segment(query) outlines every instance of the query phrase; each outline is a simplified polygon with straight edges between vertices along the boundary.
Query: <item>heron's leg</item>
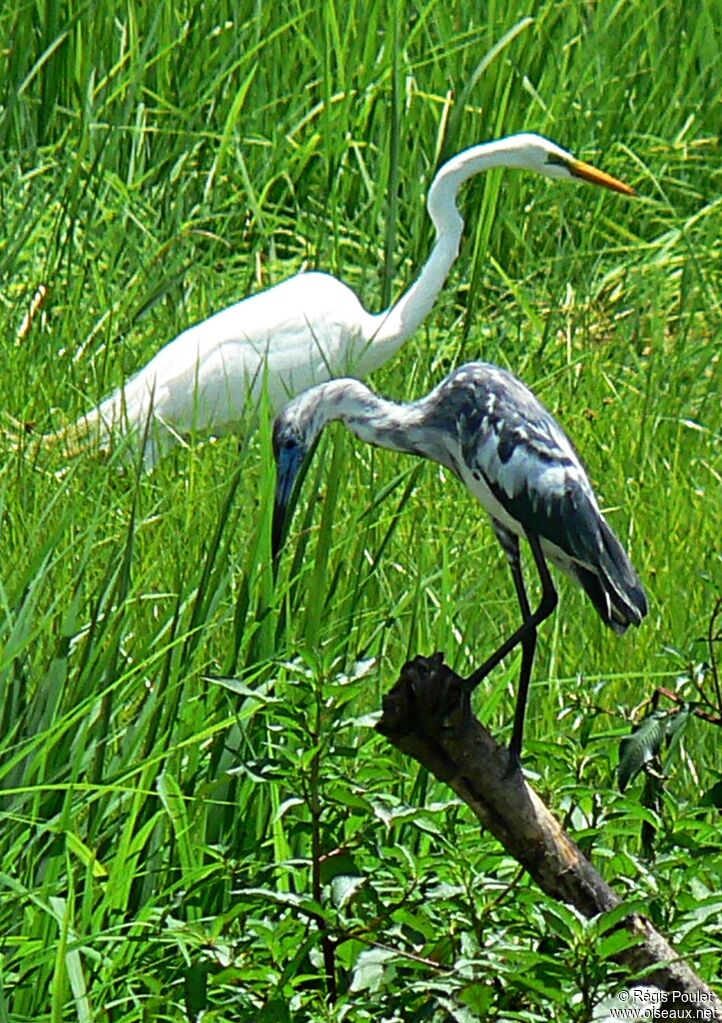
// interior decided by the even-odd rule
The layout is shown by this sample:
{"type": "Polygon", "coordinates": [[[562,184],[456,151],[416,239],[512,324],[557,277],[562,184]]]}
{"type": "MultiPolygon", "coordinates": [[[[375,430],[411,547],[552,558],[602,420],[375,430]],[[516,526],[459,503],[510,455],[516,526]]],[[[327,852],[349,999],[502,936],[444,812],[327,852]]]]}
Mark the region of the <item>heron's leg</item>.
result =
{"type": "MultiPolygon", "coordinates": [[[[539,539],[536,535],[528,532],[527,536],[542,585],[542,595],[539,605],[535,611],[527,614],[522,624],[484,663],[462,682],[464,690],[472,691],[508,653],[521,643],[523,647],[522,665],[512,738],[510,746],[511,770],[515,767],[514,758],[518,765],[529,681],[535,646],[536,629],[555,609],[557,602],[557,594],[542,551],[539,539]],[[527,673],[525,678],[523,673],[525,669],[527,673]]],[[[517,586],[517,592],[522,612],[529,611],[528,600],[524,591],[523,602],[517,586]]],[[[519,567],[519,578],[523,588],[523,581],[519,567]]],[[[512,566],[515,583],[517,585],[517,577],[512,566]]]]}
{"type": "MultiPolygon", "coordinates": [[[[522,654],[512,735],[509,747],[509,769],[510,773],[520,768],[522,743],[525,714],[531,675],[535,654],[537,635],[536,625],[532,625],[521,637],[522,654]]],[[[517,542],[517,556],[513,560],[510,556],[510,568],[522,616],[522,623],[527,622],[532,616],[524,582],[517,542]]]]}
{"type": "MultiPolygon", "coordinates": [[[[536,647],[537,631],[535,626],[525,631],[520,640],[522,648],[522,656],[519,679],[513,731],[510,746],[510,772],[519,767],[526,704],[536,647]]],[[[499,522],[493,519],[492,523],[497,537],[507,557],[521,613],[522,624],[526,623],[532,616],[522,570],[518,536],[507,529],[499,522]]]]}

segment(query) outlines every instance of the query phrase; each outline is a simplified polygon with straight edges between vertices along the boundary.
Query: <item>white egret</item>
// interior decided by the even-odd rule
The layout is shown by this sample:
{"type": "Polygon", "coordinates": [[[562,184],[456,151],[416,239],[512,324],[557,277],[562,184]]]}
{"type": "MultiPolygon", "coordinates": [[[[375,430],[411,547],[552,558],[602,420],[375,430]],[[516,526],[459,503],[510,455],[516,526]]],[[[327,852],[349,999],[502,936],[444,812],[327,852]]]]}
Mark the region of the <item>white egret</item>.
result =
{"type": "Polygon", "coordinates": [[[239,430],[266,385],[272,411],[313,384],[346,374],[363,377],[386,362],[429,314],[458,254],[464,222],[455,203],[460,186],[472,176],[492,168],[507,167],[535,171],[552,179],[581,179],[627,195],[635,195],[633,188],[577,159],[553,143],[537,135],[525,133],[474,146],[452,157],[439,169],[428,192],[427,208],[437,235],[432,251],[418,278],[390,309],[374,314],[368,312],[348,285],[323,272],[303,272],[231,306],[186,330],[167,344],[135,376],[70,426],[40,438],[41,445],[62,441],[70,454],[94,445],[105,448],[115,434],[132,433],[144,440],[143,461],[148,470],[167,449],[186,437],[222,434],[239,430]]]}
{"type": "Polygon", "coordinates": [[[340,420],[360,439],[378,446],[421,456],[439,463],[456,475],[487,511],[510,566],[523,624],[463,683],[471,690],[519,643],[522,654],[516,710],[509,752],[511,769],[519,767],[527,693],[535,651],[537,627],[554,611],[558,599],[546,560],[579,583],[605,624],[621,635],[630,624],[638,626],[648,611],[644,589],[625,551],[601,513],[590,482],[573,445],[551,414],[523,383],[506,370],[479,361],[458,368],[423,399],[403,405],[381,398],[356,379],[338,379],[313,387],[290,402],[275,420],[273,438],[277,477],[272,538],[274,560],[281,549],[295,480],[313,443],[328,422],[340,420]],[[522,572],[518,539],[527,539],[543,588],[537,610],[531,611],[522,572]]]}

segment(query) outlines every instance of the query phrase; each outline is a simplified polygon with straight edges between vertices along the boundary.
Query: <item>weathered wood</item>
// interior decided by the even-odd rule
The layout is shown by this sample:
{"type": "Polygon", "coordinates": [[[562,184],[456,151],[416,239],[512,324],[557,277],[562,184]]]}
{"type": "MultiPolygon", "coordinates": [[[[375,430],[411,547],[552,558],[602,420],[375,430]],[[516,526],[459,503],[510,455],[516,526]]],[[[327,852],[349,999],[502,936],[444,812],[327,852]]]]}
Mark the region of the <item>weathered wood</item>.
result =
{"type": "MultiPolygon", "coordinates": [[[[507,751],[499,746],[473,715],[468,694],[461,689],[459,677],[443,663],[443,653],[429,658],[419,656],[405,665],[395,686],[384,699],[383,715],[376,727],[393,745],[429,769],[441,781],[449,785],[548,895],[573,906],[588,918],[620,907],[623,901],[592,866],[519,772],[508,775],[507,751]]],[[[638,972],[654,968],[644,979],[669,994],[665,1011],[675,1010],[674,1019],[722,1020],[722,1000],[688,967],[645,917],[632,912],[619,923],[638,938],[639,943],[620,952],[616,959],[638,972]]]]}

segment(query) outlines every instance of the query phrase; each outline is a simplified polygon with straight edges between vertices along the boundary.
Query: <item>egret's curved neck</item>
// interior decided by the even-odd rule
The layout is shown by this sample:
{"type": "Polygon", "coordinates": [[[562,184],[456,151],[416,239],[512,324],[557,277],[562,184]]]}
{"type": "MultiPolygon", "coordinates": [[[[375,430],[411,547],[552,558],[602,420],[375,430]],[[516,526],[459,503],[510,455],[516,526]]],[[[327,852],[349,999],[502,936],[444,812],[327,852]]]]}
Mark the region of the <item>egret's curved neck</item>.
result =
{"type": "Polygon", "coordinates": [[[418,327],[431,310],[458,254],[464,223],[456,204],[459,189],[466,180],[479,173],[497,167],[524,167],[516,138],[512,137],[474,146],[454,156],[441,167],[431,185],[427,199],[428,212],[436,231],[436,240],[430,256],[417,279],[389,310],[376,316],[379,326],[369,347],[369,360],[378,355],[378,365],[384,363],[418,327]]]}

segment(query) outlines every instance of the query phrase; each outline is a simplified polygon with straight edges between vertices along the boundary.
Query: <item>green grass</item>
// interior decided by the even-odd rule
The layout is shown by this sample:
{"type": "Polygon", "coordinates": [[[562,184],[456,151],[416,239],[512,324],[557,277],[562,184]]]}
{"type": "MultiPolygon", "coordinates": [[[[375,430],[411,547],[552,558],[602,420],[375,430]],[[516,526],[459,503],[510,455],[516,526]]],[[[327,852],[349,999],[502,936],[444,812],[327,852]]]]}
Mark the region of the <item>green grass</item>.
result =
{"type": "MultiPolygon", "coordinates": [[[[641,856],[639,785],[621,797],[613,786],[618,743],[643,701],[710,654],[702,641],[722,580],[722,478],[719,73],[722,12],[718,3],[496,4],[401,3],[77,5],[35,1],[0,13],[6,70],[0,78],[2,411],[45,430],[69,422],[142,365],[168,338],[231,301],[309,265],[340,274],[374,310],[408,284],[432,242],[422,200],[438,161],[468,144],[520,129],[538,130],[639,188],[640,201],[507,172],[472,181],[461,198],[468,224],[461,256],[431,317],[372,384],[400,400],[424,394],[450,367],[480,355],[519,371],[569,428],[650,592],[650,617],[622,641],[605,632],[580,594],[562,582],[559,612],[543,631],[531,700],[526,761],[542,791],[616,888],[643,906],[708,980],[719,983],[720,846],[715,815],[699,802],[721,773],[715,729],[693,721],[656,822],[656,861],[641,856]],[[26,330],[20,328],[40,284],[48,294],[26,330]]],[[[369,726],[405,658],[441,648],[460,671],[478,663],[518,615],[503,559],[479,508],[440,468],[363,447],[337,429],[325,436],[307,480],[276,586],[268,566],[272,472],[266,419],[256,435],[171,453],[150,478],[86,456],[65,471],[58,457],[5,450],[0,483],[0,798],[0,1022],[87,1020],[267,1020],[587,1019],[593,1001],[620,985],[599,923],[586,924],[543,898],[444,790],[390,750],[369,726]],[[352,665],[374,658],[357,680],[352,665]],[[328,1001],[330,962],[337,998],[328,1001]]],[[[477,697],[478,715],[508,739],[516,665],[512,658],[477,697]]]]}

